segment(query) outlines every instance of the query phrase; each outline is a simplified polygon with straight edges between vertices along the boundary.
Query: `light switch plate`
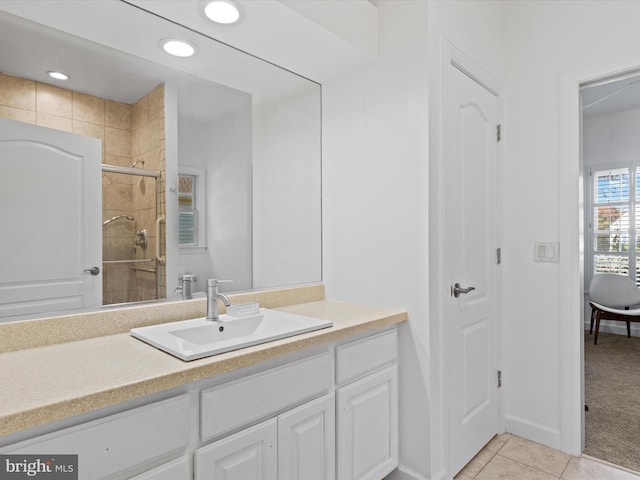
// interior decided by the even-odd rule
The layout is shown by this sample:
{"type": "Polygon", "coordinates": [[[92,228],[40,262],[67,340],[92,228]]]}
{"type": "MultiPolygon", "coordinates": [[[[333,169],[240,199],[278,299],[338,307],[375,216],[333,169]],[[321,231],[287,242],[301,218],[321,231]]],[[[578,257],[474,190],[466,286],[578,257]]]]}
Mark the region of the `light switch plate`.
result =
{"type": "Polygon", "coordinates": [[[535,241],[534,244],[534,262],[555,263],[559,263],[559,242],[539,242],[535,241]]]}

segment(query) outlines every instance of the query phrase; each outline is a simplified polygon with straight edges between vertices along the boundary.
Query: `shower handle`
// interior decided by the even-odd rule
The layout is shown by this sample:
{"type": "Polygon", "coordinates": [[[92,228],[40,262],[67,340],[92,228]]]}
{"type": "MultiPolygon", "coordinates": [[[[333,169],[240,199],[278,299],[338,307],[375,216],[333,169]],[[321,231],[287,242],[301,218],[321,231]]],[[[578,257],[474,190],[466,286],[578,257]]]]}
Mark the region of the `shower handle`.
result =
{"type": "Polygon", "coordinates": [[[100,268],[96,266],[93,267],[88,269],[85,269],[84,271],[85,273],[89,273],[94,276],[99,275],[100,271],[100,268]]]}

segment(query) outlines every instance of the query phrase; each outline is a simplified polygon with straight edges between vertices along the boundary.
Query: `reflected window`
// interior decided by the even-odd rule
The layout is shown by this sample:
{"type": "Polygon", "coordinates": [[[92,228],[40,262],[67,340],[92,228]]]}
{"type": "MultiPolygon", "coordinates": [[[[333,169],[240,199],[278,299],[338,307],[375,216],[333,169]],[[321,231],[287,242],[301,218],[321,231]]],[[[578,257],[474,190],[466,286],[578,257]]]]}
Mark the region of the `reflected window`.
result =
{"type": "Polygon", "coordinates": [[[189,168],[180,168],[178,179],[178,243],[180,247],[206,247],[204,222],[205,214],[205,206],[204,201],[205,195],[204,170],[189,168]]]}

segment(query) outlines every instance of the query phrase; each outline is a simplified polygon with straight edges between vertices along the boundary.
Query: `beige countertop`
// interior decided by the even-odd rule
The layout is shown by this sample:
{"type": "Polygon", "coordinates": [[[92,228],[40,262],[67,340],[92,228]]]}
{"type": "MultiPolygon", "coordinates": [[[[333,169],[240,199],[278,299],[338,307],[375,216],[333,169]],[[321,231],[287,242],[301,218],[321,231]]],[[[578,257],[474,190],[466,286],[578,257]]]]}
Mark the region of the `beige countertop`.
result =
{"type": "Polygon", "coordinates": [[[185,363],[124,333],[100,336],[0,353],[0,435],[5,435],[175,387],[299,351],[405,321],[408,315],[401,311],[321,300],[280,307],[280,310],[333,321],[333,327],[264,344],[185,363]]]}

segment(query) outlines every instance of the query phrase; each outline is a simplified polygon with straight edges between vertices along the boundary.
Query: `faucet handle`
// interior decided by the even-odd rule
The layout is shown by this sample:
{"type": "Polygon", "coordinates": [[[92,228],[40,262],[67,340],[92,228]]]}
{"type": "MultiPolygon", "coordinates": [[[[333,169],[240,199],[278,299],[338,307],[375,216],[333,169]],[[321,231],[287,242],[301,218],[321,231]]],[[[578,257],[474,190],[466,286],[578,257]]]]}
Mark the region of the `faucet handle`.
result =
{"type": "Polygon", "coordinates": [[[231,283],[234,281],[232,280],[227,280],[211,279],[207,279],[207,286],[210,287],[216,287],[223,283],[231,283]]]}

